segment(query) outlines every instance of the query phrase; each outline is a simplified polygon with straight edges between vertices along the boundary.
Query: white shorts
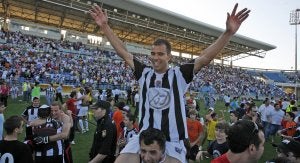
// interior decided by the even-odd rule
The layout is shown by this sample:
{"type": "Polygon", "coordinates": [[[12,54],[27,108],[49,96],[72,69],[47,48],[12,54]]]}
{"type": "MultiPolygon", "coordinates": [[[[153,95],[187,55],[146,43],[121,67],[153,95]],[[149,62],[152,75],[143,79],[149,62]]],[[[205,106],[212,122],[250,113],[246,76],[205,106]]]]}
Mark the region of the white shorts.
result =
{"type": "Polygon", "coordinates": [[[79,112],[77,116],[81,116],[79,117],[83,116],[87,116],[88,112],[88,106],[81,106],[79,110],[79,112]]]}
{"type": "MultiPolygon", "coordinates": [[[[166,153],[167,155],[175,158],[181,162],[183,163],[187,163],[186,156],[186,152],[187,154],[186,148],[185,148],[183,140],[181,140],[177,142],[166,142],[166,153]]],[[[134,153],[139,154],[140,150],[139,139],[139,135],[134,135],[130,140],[128,143],[120,153],[122,154],[129,153],[134,153]]]]}

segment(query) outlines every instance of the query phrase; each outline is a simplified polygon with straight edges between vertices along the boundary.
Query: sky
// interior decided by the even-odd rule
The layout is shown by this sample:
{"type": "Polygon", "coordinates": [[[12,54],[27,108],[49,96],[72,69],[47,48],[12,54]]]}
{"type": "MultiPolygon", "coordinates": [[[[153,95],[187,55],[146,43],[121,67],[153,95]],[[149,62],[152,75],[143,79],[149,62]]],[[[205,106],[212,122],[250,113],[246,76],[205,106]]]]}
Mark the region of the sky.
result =
{"type": "MultiPolygon", "coordinates": [[[[300,0],[140,0],[156,6],[191,18],[217,27],[225,30],[226,14],[227,12],[231,13],[235,3],[239,3],[238,9],[247,8],[251,10],[250,15],[241,26],[237,33],[244,36],[276,46],[277,48],[267,52],[265,58],[252,57],[248,57],[233,62],[233,65],[238,66],[245,67],[269,69],[291,70],[295,70],[295,25],[290,25],[289,23],[291,10],[300,9],[300,0]]],[[[300,70],[300,25],[297,26],[298,38],[298,50],[297,69],[300,70]]]]}

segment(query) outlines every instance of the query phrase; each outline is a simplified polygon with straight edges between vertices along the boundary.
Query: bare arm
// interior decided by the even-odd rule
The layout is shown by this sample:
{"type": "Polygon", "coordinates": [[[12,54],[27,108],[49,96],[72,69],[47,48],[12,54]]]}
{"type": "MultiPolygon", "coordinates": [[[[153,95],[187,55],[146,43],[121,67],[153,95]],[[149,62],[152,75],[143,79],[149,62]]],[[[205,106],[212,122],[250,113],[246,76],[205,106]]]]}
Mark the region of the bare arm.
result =
{"type": "Polygon", "coordinates": [[[233,9],[231,14],[227,13],[226,29],[224,33],[211,45],[202,52],[198,58],[196,58],[195,63],[194,72],[196,73],[204,66],[208,65],[226,45],[230,40],[232,36],[236,33],[239,28],[241,24],[249,15],[250,10],[246,8],[240,11],[236,14],[236,9],[237,11],[238,4],[235,4],[234,9],[233,9]]]}
{"type": "Polygon", "coordinates": [[[98,154],[90,161],[88,162],[91,163],[98,163],[102,161],[102,160],[108,155],[98,154]]]}
{"type": "Polygon", "coordinates": [[[98,5],[94,5],[96,6],[92,6],[92,8],[89,12],[91,16],[92,16],[96,23],[100,28],[103,32],[104,34],[110,42],[111,44],[114,48],[119,56],[123,59],[124,59],[127,64],[132,68],[134,68],[133,59],[133,58],[132,54],[129,53],[121,40],[114,34],[112,30],[109,26],[108,23],[108,18],[106,9],[104,12],[98,5]]]}
{"type": "Polygon", "coordinates": [[[64,114],[63,118],[62,122],[63,120],[62,132],[55,135],[50,136],[49,139],[51,142],[63,139],[67,139],[68,138],[71,126],[71,120],[69,116],[65,114],[64,114]]]}

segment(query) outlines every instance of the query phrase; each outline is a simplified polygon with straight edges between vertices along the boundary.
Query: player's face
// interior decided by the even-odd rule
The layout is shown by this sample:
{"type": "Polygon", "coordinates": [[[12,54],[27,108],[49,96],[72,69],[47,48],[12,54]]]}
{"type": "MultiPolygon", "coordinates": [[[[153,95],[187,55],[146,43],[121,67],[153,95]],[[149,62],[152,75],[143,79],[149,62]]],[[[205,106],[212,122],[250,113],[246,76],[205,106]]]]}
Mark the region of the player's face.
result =
{"type": "Polygon", "coordinates": [[[160,147],[156,141],[154,141],[154,143],[149,145],[145,145],[143,141],[141,142],[140,153],[142,161],[142,162],[147,163],[156,163],[160,162],[163,157],[163,152],[160,147]]]}
{"type": "Polygon", "coordinates": [[[168,55],[167,50],[165,45],[154,45],[152,48],[151,54],[150,56],[150,60],[152,64],[153,69],[158,73],[165,73],[168,68],[168,63],[171,58],[171,54],[169,54],[168,55]]]}
{"type": "Polygon", "coordinates": [[[52,118],[57,119],[59,118],[61,112],[60,111],[59,106],[51,106],[51,110],[52,118]]]}
{"type": "Polygon", "coordinates": [[[40,104],[40,100],[39,99],[35,99],[34,101],[33,99],[33,103],[32,106],[34,107],[38,107],[40,104]]]}

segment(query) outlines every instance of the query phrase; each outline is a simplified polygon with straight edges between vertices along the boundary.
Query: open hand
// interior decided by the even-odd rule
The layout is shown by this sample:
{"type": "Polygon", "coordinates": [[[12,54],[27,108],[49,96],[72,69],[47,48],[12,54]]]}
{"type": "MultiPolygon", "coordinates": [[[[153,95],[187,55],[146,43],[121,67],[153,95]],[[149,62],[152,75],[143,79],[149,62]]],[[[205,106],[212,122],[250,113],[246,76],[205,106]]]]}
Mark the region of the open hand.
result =
{"type": "Polygon", "coordinates": [[[95,20],[96,24],[100,26],[101,27],[105,25],[107,25],[108,21],[107,11],[105,9],[105,11],[97,5],[93,5],[91,10],[89,10],[89,12],[93,19],[95,20]]]}
{"type": "Polygon", "coordinates": [[[232,34],[236,33],[236,32],[239,28],[243,21],[246,20],[249,15],[250,12],[251,11],[246,8],[243,9],[237,13],[236,12],[238,5],[237,3],[236,3],[233,10],[232,10],[231,14],[227,13],[226,30],[228,32],[232,34]]]}

